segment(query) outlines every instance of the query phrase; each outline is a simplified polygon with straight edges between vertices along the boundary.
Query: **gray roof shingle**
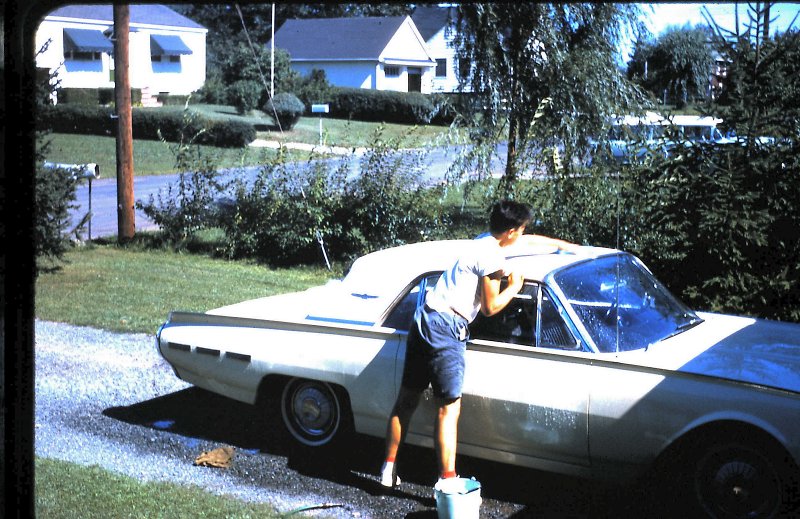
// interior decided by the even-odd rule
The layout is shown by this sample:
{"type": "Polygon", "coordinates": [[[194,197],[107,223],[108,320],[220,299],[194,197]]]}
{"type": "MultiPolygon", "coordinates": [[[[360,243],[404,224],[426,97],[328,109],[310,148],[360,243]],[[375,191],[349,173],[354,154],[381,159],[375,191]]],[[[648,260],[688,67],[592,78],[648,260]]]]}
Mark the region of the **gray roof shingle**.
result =
{"type": "MultiPolygon", "coordinates": [[[[129,6],[130,24],[147,24],[199,29],[205,28],[164,5],[156,4],[132,4],[129,6]]],[[[113,5],[93,5],[83,4],[81,5],[67,5],[51,11],[47,16],[52,16],[85,19],[99,20],[113,24],[113,5]]]]}
{"type": "Polygon", "coordinates": [[[451,7],[417,6],[411,16],[413,21],[421,35],[426,42],[430,39],[443,28],[449,24],[451,20],[455,20],[455,8],[451,7]]]}
{"type": "Polygon", "coordinates": [[[406,18],[404,15],[393,17],[364,17],[313,19],[288,19],[275,34],[275,47],[287,50],[293,59],[329,60],[342,59],[377,59],[406,18]]]}

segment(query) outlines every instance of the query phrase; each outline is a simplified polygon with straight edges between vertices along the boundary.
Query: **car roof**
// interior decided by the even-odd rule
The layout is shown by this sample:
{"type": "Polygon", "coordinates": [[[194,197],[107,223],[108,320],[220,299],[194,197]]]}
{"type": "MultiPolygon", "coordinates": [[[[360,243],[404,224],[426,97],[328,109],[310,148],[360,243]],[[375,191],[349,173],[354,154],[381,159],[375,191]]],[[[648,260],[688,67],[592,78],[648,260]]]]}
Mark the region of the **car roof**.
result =
{"type": "MultiPolygon", "coordinates": [[[[343,281],[349,290],[360,293],[377,295],[396,295],[413,280],[424,274],[443,271],[447,269],[470,248],[475,246],[475,241],[464,239],[420,242],[386,249],[368,254],[356,260],[343,281]]],[[[503,249],[510,262],[509,267],[522,273],[527,279],[542,280],[550,273],[566,266],[615,252],[613,249],[586,246],[576,247],[569,253],[559,252],[555,246],[515,245],[503,249]]]]}

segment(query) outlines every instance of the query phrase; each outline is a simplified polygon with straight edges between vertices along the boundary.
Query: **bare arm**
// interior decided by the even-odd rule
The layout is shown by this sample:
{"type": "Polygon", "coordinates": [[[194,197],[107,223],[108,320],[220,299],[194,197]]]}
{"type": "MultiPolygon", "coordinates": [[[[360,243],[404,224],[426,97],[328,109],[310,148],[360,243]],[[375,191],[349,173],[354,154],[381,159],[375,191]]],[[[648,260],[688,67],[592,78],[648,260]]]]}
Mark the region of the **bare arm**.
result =
{"type": "Polygon", "coordinates": [[[487,316],[491,316],[501,311],[513,298],[522,289],[524,280],[522,275],[514,273],[508,274],[508,284],[504,290],[500,291],[502,275],[502,271],[498,271],[490,275],[481,277],[481,313],[487,316]]]}
{"type": "Polygon", "coordinates": [[[531,234],[526,234],[519,238],[519,243],[523,245],[538,246],[555,246],[561,250],[570,251],[574,248],[579,247],[579,245],[562,240],[541,235],[531,234]]]}

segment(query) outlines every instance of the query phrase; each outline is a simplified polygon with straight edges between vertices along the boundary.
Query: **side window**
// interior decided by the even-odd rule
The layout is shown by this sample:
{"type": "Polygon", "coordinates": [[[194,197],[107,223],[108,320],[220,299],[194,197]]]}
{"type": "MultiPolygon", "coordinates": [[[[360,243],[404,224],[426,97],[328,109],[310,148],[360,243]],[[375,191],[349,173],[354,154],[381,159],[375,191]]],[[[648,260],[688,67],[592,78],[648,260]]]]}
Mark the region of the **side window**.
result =
{"type": "Polygon", "coordinates": [[[426,294],[428,290],[432,289],[440,275],[439,273],[423,277],[418,283],[414,284],[395,306],[384,321],[383,326],[400,330],[409,330],[416,308],[421,300],[420,295],[423,290],[426,294]]]}
{"type": "Polygon", "coordinates": [[[578,343],[570,331],[547,290],[542,290],[538,284],[527,283],[519,294],[515,296],[511,303],[499,313],[491,317],[487,317],[480,314],[470,326],[470,335],[472,339],[480,339],[534,347],[566,349],[574,349],[578,347],[578,343]]]}
{"type": "Polygon", "coordinates": [[[480,314],[470,326],[470,338],[475,339],[480,339],[531,346],[535,346],[535,328],[536,308],[539,290],[538,285],[526,284],[523,288],[503,310],[494,316],[488,317],[480,314]]]}
{"type": "Polygon", "coordinates": [[[543,290],[541,296],[541,305],[539,337],[539,346],[543,347],[565,349],[576,349],[578,344],[560,314],[555,304],[547,291],[543,290]]]}

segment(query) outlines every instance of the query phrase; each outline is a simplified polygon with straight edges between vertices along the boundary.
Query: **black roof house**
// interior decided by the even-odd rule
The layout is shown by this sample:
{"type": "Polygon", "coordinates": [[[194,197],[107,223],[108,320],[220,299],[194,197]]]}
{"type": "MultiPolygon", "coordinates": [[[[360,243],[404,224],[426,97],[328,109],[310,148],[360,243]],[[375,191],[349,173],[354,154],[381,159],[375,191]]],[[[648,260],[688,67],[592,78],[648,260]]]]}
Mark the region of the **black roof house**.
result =
{"type": "Polygon", "coordinates": [[[351,60],[366,59],[373,60],[378,58],[405,20],[404,16],[392,17],[363,17],[312,19],[291,19],[286,21],[275,34],[275,46],[286,50],[294,61],[310,60],[319,61],[344,59],[351,60]]]}

